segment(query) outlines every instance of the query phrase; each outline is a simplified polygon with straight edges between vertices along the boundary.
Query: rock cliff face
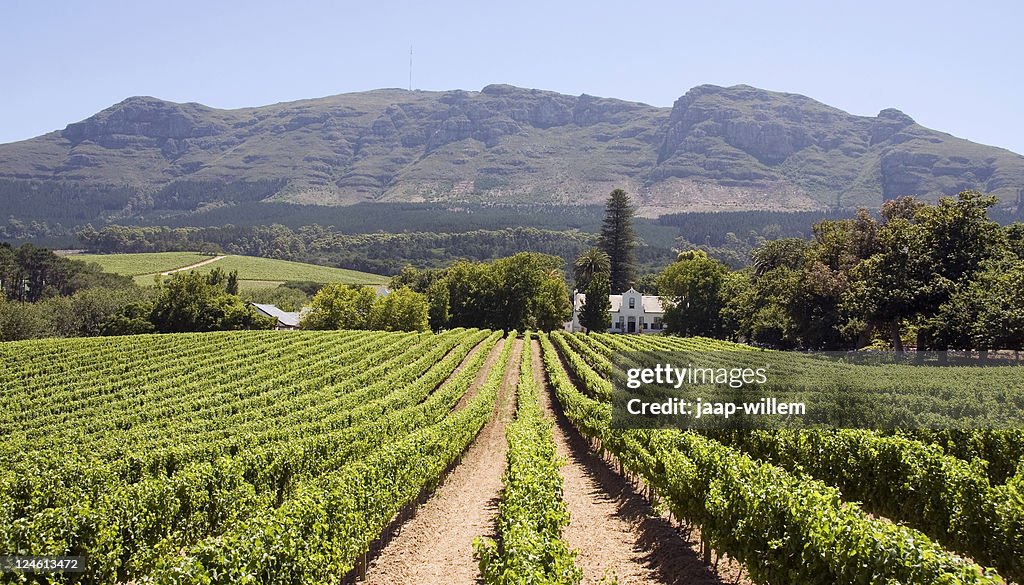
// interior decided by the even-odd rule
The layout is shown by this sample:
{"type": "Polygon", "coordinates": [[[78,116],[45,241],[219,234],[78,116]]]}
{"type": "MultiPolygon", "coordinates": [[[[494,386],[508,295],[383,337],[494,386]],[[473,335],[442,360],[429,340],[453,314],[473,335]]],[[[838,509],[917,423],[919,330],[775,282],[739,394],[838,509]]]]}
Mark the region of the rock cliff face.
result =
{"type": "Polygon", "coordinates": [[[42,184],[94,194],[105,189],[135,190],[128,214],[148,207],[177,209],[227,201],[263,200],[335,205],[369,201],[585,204],[600,202],[612,188],[623,187],[635,194],[646,214],[685,210],[804,209],[878,205],[886,199],[910,193],[932,198],[970,187],[997,194],[1013,205],[1024,182],[1024,157],[926,129],[897,109],[885,109],[875,117],[857,117],[800,95],[770,92],[746,86],[692,88],[669,109],[587,95],[577,96],[492,84],[479,92],[379,90],[240,110],[220,110],[197,104],[178,104],[147,97],[132,97],[66,129],[22,142],[0,145],[0,198],[28,197],[42,184]]]}

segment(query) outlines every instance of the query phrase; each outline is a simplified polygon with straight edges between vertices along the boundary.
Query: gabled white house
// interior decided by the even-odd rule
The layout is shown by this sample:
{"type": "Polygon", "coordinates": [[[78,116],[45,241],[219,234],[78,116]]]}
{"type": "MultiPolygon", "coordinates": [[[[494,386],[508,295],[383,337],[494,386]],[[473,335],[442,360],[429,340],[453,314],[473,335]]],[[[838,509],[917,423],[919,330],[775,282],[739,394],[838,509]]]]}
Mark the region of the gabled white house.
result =
{"type": "MultiPolygon", "coordinates": [[[[610,304],[611,326],[607,331],[614,333],[659,333],[663,331],[664,308],[662,300],[659,296],[643,295],[631,287],[629,290],[620,295],[609,295],[610,304]]],[[[574,296],[572,318],[571,322],[566,323],[566,329],[573,332],[580,332],[584,330],[579,321],[579,316],[586,299],[585,294],[577,292],[574,296]]]]}

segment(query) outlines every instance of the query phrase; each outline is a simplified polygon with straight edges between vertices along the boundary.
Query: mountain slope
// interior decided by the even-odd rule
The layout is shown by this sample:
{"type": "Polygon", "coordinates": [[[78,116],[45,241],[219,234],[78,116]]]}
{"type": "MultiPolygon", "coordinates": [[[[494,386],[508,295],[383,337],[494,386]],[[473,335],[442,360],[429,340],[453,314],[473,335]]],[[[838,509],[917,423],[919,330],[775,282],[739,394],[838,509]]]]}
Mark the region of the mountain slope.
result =
{"type": "Polygon", "coordinates": [[[584,95],[578,97],[493,84],[480,92],[379,90],[237,110],[220,110],[197,104],[179,104],[146,97],[133,97],[57,132],[0,147],[0,213],[28,218],[62,209],[67,221],[86,221],[96,217],[126,217],[150,209],[192,210],[198,207],[252,201],[277,201],[326,205],[384,202],[588,204],[601,202],[612,188],[623,187],[634,194],[647,214],[686,210],[775,209],[794,210],[881,204],[882,200],[909,193],[932,198],[971,187],[996,194],[1012,205],[1024,180],[1024,157],[1002,149],[977,144],[922,127],[898,110],[884,110],[876,117],[855,116],[800,95],[771,92],[746,86],[699,86],[684,94],[671,109],[584,95]]]}

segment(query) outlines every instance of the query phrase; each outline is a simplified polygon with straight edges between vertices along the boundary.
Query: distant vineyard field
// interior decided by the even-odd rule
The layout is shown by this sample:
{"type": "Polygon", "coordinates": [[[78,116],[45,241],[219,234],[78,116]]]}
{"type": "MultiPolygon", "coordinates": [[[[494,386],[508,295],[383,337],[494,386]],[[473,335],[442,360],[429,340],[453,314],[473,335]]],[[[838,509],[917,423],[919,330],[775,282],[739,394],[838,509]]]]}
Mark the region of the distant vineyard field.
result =
{"type": "MultiPolygon", "coordinates": [[[[241,288],[272,287],[286,281],[309,281],[322,283],[341,282],[349,284],[382,285],[388,281],[388,277],[364,272],[283,260],[235,255],[226,255],[218,260],[199,266],[195,270],[205,273],[218,267],[226,272],[238,271],[241,288]]],[[[153,284],[155,276],[161,273],[188,267],[213,258],[214,256],[188,252],[158,252],[154,253],[115,254],[85,254],[72,256],[73,259],[98,263],[106,271],[135,277],[136,281],[141,285],[153,284]]]]}

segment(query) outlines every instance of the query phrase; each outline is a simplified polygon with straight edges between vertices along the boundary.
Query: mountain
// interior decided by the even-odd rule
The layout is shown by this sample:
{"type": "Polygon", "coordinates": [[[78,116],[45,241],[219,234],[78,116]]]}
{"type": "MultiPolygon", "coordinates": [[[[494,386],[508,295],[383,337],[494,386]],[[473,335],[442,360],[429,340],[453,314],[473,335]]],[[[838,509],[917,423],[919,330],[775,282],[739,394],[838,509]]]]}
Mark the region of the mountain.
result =
{"type": "Polygon", "coordinates": [[[885,109],[875,117],[855,116],[801,95],[773,92],[742,85],[726,88],[707,85],[692,88],[669,109],[586,95],[577,96],[492,84],[479,91],[432,92],[385,89],[252,108],[221,110],[194,103],[179,104],[148,97],[131,97],[67,128],[25,141],[0,145],[0,212],[20,218],[55,217],[68,221],[127,217],[155,210],[189,210],[249,202],[286,202],[321,205],[345,205],[364,202],[430,202],[454,205],[479,203],[575,205],[601,203],[611,189],[621,187],[635,195],[645,215],[688,210],[800,210],[879,205],[886,199],[912,193],[928,198],[972,188],[999,195],[1007,205],[1015,205],[1024,180],[1024,157],[1006,150],[977,144],[920,126],[900,110],[885,109]]]}

